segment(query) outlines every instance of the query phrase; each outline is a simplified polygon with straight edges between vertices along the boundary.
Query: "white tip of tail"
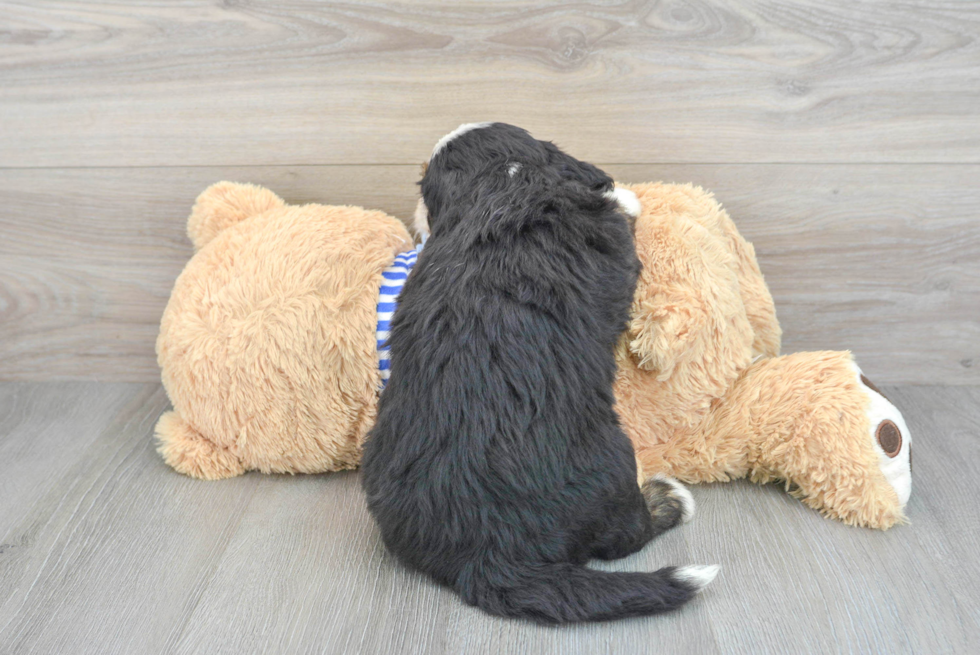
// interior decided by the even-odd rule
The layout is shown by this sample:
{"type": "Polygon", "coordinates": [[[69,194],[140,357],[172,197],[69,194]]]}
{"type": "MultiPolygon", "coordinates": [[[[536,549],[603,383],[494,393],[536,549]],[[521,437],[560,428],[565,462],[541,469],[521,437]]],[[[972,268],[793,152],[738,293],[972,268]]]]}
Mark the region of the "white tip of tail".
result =
{"type": "Polygon", "coordinates": [[[675,572],[675,576],[678,580],[693,586],[699,591],[712,582],[720,571],[720,565],[692,565],[678,568],[675,572]]]}
{"type": "Polygon", "coordinates": [[[673,478],[657,474],[654,478],[666,483],[671,486],[673,495],[680,501],[682,510],[682,519],[685,523],[690,521],[694,517],[696,505],[692,495],[683,485],[673,478]]]}

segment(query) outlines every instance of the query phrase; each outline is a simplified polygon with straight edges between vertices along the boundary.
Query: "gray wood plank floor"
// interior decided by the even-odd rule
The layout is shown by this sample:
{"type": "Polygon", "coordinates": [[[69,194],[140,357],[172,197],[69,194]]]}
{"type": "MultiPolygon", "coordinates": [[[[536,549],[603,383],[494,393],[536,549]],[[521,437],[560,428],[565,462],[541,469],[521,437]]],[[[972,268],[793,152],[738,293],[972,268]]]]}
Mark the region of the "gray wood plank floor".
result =
{"type": "Polygon", "coordinates": [[[462,604],[454,595],[402,567],[385,553],[365,508],[356,473],[296,477],[251,475],[208,484],[169,471],[152,449],[151,426],[168,404],[159,384],[79,382],[0,382],[0,653],[486,653],[577,654],[639,652],[702,653],[980,653],[980,515],[980,387],[890,387],[885,390],[906,413],[915,444],[913,495],[908,509],[912,524],[883,533],[843,526],[820,517],[773,486],[759,487],[744,483],[691,487],[699,509],[694,521],[667,534],[630,559],[596,565],[613,570],[645,570],[676,563],[719,563],[724,567],[719,579],[687,607],[671,615],[603,624],[550,628],[490,617],[462,604]]]}

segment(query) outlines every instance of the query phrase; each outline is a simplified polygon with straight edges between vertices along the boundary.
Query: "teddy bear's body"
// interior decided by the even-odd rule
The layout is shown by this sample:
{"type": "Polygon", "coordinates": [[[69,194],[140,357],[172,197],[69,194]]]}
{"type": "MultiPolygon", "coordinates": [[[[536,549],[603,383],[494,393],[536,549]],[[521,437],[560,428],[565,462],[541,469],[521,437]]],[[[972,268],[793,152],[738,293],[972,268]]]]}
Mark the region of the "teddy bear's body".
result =
{"type": "Polygon", "coordinates": [[[187,227],[197,252],[178,279],[163,317],[157,347],[163,381],[176,411],[163,415],[157,428],[161,454],[177,471],[206,479],[229,477],[250,470],[284,473],[310,473],[355,468],[359,463],[361,442],[374,421],[380,382],[376,338],[378,294],[383,271],[400,251],[412,248],[412,240],[401,222],[379,211],[317,205],[288,206],[266,189],[220,182],[199,197],[187,227]]]}
{"type": "MultiPolygon", "coordinates": [[[[617,349],[616,411],[635,446],[642,475],[667,474],[689,482],[722,481],[747,476],[756,481],[785,480],[808,505],[845,522],[884,529],[901,520],[910,485],[910,437],[900,413],[865,379],[847,352],[800,353],[779,358],[780,331],[771,297],[757,265],[754,252],[710,194],[689,185],[646,184],[631,186],[643,207],[635,228],[637,251],[643,265],[628,330],[617,349]]],[[[378,305],[383,270],[413,245],[402,223],[386,214],[352,207],[288,206],[266,189],[220,182],[200,195],[187,227],[198,252],[178,279],[162,321],[157,346],[163,381],[176,410],[161,417],[157,427],[158,446],[167,463],[182,473],[212,480],[247,471],[311,473],[356,467],[362,443],[374,419],[382,383],[378,368],[378,305]]]]}

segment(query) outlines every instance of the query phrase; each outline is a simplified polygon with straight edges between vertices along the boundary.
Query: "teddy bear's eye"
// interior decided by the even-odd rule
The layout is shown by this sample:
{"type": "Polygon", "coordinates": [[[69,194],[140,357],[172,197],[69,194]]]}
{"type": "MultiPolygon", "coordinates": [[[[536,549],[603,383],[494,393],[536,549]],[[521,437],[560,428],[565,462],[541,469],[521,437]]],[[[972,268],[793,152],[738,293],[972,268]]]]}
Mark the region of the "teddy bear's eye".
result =
{"type": "Polygon", "coordinates": [[[902,437],[899,429],[894,422],[886,419],[880,423],[877,429],[876,434],[878,442],[885,454],[892,458],[898,455],[901,449],[902,443],[902,437]]]}

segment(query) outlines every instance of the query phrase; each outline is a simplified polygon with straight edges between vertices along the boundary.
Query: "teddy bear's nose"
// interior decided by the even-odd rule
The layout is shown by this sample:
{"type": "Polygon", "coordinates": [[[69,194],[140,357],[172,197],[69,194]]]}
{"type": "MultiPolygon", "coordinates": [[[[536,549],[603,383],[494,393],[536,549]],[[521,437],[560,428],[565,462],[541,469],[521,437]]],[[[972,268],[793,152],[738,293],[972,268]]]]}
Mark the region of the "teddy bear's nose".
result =
{"type": "Polygon", "coordinates": [[[897,425],[890,420],[884,419],[878,426],[876,433],[876,437],[880,446],[888,457],[895,458],[901,450],[902,444],[902,437],[901,432],[897,425]]]}

